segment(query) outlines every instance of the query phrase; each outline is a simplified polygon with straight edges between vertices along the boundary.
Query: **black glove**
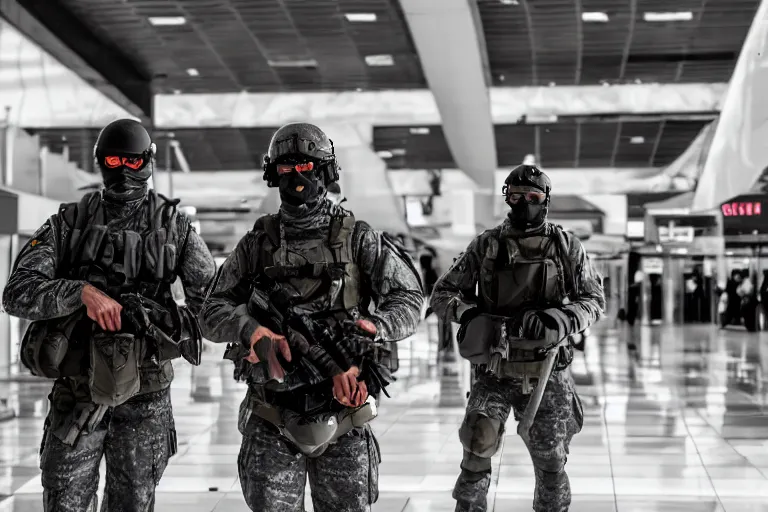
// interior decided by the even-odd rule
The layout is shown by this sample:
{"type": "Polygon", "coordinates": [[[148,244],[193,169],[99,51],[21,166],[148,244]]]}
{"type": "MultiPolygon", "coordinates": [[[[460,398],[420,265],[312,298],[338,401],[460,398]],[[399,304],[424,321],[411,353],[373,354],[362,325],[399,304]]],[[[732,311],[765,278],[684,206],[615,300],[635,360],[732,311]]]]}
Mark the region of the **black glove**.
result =
{"type": "Polygon", "coordinates": [[[547,330],[551,330],[558,331],[558,325],[557,321],[544,311],[528,311],[523,315],[522,326],[522,333],[524,337],[530,340],[540,340],[545,338],[547,330]]]}

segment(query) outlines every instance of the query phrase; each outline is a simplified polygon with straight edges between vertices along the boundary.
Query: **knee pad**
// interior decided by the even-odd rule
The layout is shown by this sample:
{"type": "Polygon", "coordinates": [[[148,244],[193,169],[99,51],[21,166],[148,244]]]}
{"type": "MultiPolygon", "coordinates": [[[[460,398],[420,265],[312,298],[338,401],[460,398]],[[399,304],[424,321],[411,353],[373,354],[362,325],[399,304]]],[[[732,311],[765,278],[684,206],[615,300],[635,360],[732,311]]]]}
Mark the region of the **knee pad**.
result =
{"type": "Polygon", "coordinates": [[[566,458],[554,457],[532,457],[536,469],[543,472],[543,473],[556,474],[560,473],[564,468],[566,462],[566,458]]]}
{"type": "Polygon", "coordinates": [[[459,437],[464,449],[474,455],[484,458],[490,458],[496,453],[500,446],[504,431],[504,426],[500,420],[494,419],[481,414],[472,412],[466,416],[459,430],[459,437]]]}

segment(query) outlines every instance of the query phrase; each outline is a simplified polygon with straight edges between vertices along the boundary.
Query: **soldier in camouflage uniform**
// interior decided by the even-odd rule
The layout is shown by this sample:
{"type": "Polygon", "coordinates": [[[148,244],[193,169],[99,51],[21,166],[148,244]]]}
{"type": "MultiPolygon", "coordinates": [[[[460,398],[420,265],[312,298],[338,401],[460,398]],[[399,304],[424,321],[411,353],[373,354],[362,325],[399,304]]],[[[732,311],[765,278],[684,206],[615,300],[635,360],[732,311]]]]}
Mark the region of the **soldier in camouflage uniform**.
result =
{"type": "Polygon", "coordinates": [[[278,214],[261,217],[224,262],[204,304],[201,320],[206,338],[220,342],[233,342],[247,356],[249,390],[240,410],[239,429],[243,436],[238,462],[240,481],[248,507],[258,512],[298,512],[304,510],[304,487],[308,475],[315,512],[364,512],[378,499],[379,446],[367,422],[375,415],[375,399],[386,383],[373,376],[383,371],[380,359],[360,356],[371,347],[404,339],[415,332],[424,298],[418,276],[406,254],[385,234],[379,233],[327,198],[328,186],[338,180],[338,169],[332,142],[317,126],[297,122],[280,128],[272,138],[264,167],[267,184],[279,187],[281,205],[278,214]],[[347,322],[353,326],[346,337],[332,339],[308,335],[301,344],[291,337],[283,324],[273,322],[263,314],[273,304],[277,315],[315,321],[315,328],[347,322]]]}
{"type": "Polygon", "coordinates": [[[181,355],[198,364],[201,338],[197,318],[206,288],[215,276],[215,267],[208,249],[185,216],[176,213],[176,203],[148,189],[156,149],[144,127],[128,119],[113,122],[101,131],[93,153],[104,179],[105,189],[87,195],[78,203],[66,204],[35,233],[32,240],[21,250],[3,294],[3,305],[7,313],[34,321],[22,342],[22,359],[34,374],[56,379],[49,397],[51,404],[41,447],[41,461],[44,507],[47,512],[96,512],[100,460],[106,456],[106,487],[101,510],[111,512],[154,511],[155,489],[171,456],[177,451],[169,388],[173,375],[172,359],[181,355]],[[175,306],[169,285],[179,276],[186,293],[186,307],[175,306]]]}
{"type": "Polygon", "coordinates": [[[601,282],[578,239],[546,221],[551,189],[550,179],[535,166],[522,165],[512,171],[506,180],[503,193],[511,210],[502,225],[479,234],[434,287],[430,304],[436,313],[459,324],[460,353],[472,362],[476,377],[470,393],[466,414],[459,433],[464,452],[460,475],[453,491],[457,512],[485,512],[491,477],[491,458],[500,448],[510,410],[520,422],[518,430],[530,453],[534,465],[536,482],[533,509],[538,512],[567,512],[571,499],[569,481],[564,469],[571,437],[582,429],[583,411],[569,367],[574,353],[568,338],[584,330],[599,318],[605,305],[601,282]]]}

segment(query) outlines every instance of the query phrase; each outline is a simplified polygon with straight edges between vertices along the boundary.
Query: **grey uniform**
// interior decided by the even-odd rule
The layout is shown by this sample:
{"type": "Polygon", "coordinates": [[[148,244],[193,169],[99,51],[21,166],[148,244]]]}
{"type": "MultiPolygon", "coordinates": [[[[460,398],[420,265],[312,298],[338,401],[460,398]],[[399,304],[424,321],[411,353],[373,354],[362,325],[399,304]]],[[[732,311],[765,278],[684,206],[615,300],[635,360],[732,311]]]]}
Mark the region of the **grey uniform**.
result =
{"type": "MultiPolygon", "coordinates": [[[[435,286],[431,299],[434,312],[458,323],[464,313],[476,307],[482,313],[513,316],[516,296],[537,300],[539,294],[549,295],[547,313],[557,327],[559,339],[581,332],[598,319],[604,307],[604,297],[600,278],[593,268],[579,240],[547,223],[536,233],[527,233],[524,238],[505,220],[503,224],[478,236],[435,286]],[[569,275],[572,279],[572,301],[563,300],[569,275]],[[561,234],[565,254],[558,254],[556,240],[561,234]]],[[[477,365],[475,369],[477,378],[472,387],[460,436],[465,451],[461,473],[453,493],[459,511],[484,512],[490,483],[491,457],[498,449],[504,434],[504,426],[512,409],[519,420],[531,396],[521,377],[511,372],[489,371],[488,365],[477,365]]],[[[564,470],[570,440],[583,426],[583,412],[568,365],[573,354],[569,346],[561,355],[562,362],[550,376],[526,443],[535,467],[536,485],[533,507],[536,512],[567,512],[571,499],[569,481],[564,470]]],[[[514,352],[515,337],[508,332],[506,354],[514,352]]]]}
{"type": "MultiPolygon", "coordinates": [[[[49,512],[79,512],[95,509],[101,457],[106,455],[107,471],[106,489],[102,510],[112,512],[153,510],[155,489],[170,457],[176,451],[176,438],[169,391],[174,372],[170,361],[160,361],[147,357],[140,364],[141,383],[139,393],[118,407],[98,406],[92,402],[86,368],[81,375],[63,377],[56,380],[50,396],[51,408],[47,419],[41,454],[41,463],[45,510],[49,512]]],[[[89,280],[76,278],[62,267],[64,241],[70,239],[72,229],[62,219],[64,208],[57,217],[43,225],[21,251],[3,294],[3,304],[8,314],[32,320],[54,319],[73,314],[83,307],[80,293],[89,280]]],[[[175,217],[177,265],[174,274],[180,278],[185,290],[187,307],[196,315],[200,310],[205,289],[214,277],[215,265],[205,244],[182,214],[175,217]]],[[[105,222],[112,234],[127,230],[140,233],[147,229],[149,215],[147,197],[126,201],[101,200],[105,222]]]]}
{"type": "MultiPolygon", "coordinates": [[[[305,480],[309,477],[315,511],[320,512],[366,512],[378,497],[378,466],[380,456],[377,443],[369,426],[354,429],[329,446],[321,456],[311,458],[302,454],[268,422],[253,413],[253,397],[264,395],[264,380],[250,383],[248,394],[240,409],[239,429],[243,437],[238,463],[241,484],[247,504],[253,511],[274,512],[303,511],[305,480]]],[[[333,243],[328,243],[332,216],[348,217],[352,215],[324,199],[309,211],[295,216],[284,208],[273,218],[280,226],[279,249],[269,238],[261,221],[242,239],[222,266],[204,306],[201,321],[206,338],[219,342],[239,342],[248,347],[251,335],[259,325],[247,306],[252,295],[265,292],[262,284],[265,270],[284,257],[288,263],[307,265],[329,263],[333,243]]],[[[398,341],[415,332],[423,300],[419,281],[400,254],[382,241],[382,236],[363,222],[357,221],[350,233],[351,273],[359,273],[359,283],[367,283],[367,293],[375,298],[376,310],[365,315],[377,326],[379,340],[398,341]]],[[[293,277],[277,280],[278,291],[291,297],[295,310],[307,315],[348,308],[338,278],[327,288],[321,288],[320,279],[293,277]]],[[[271,388],[278,395],[300,396],[314,390],[331,390],[332,383],[314,363],[304,358],[301,368],[287,375],[284,382],[271,388]]]]}

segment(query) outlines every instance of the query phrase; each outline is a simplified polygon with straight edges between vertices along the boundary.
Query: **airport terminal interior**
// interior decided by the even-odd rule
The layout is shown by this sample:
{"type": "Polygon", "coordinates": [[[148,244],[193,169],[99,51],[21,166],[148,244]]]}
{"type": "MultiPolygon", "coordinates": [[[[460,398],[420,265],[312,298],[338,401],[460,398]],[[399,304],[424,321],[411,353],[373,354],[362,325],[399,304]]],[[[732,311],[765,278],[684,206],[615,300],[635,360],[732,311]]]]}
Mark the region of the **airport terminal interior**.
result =
{"type": "MultiPolygon", "coordinates": [[[[341,172],[335,199],[377,230],[389,233],[410,255],[428,292],[476,235],[503,222],[509,210],[501,191],[507,173],[522,163],[538,166],[552,181],[548,219],[579,239],[602,278],[606,304],[602,319],[579,335],[571,370],[584,407],[584,429],[572,439],[566,467],[572,490],[571,512],[768,512],[768,211],[768,135],[764,121],[768,115],[768,0],[3,0],[0,7],[0,288],[5,286],[19,251],[60,206],[102,186],[93,148],[102,127],[118,118],[138,119],[149,131],[157,147],[151,186],[164,196],[176,198],[220,266],[260,216],[277,211],[281,197],[263,181],[263,159],[274,131],[290,121],[316,124],[331,137],[341,172]]],[[[399,370],[371,425],[381,447],[379,498],[373,512],[453,512],[452,494],[464,452],[458,437],[474,375],[469,363],[458,355],[457,326],[444,324],[425,304],[416,333],[398,343],[399,370]]],[[[155,511],[247,512],[238,476],[238,411],[247,386],[234,380],[232,362],[223,359],[224,346],[205,339],[199,367],[177,358],[171,392],[179,447],[157,487],[155,511]]],[[[0,311],[0,512],[44,511],[39,452],[52,380],[33,375],[20,359],[20,345],[30,322],[0,311]]],[[[530,456],[511,418],[493,464],[487,511],[531,511],[535,476],[530,456]]],[[[308,486],[305,510],[314,510],[308,486]]],[[[105,487],[103,462],[98,496],[105,487]]]]}

